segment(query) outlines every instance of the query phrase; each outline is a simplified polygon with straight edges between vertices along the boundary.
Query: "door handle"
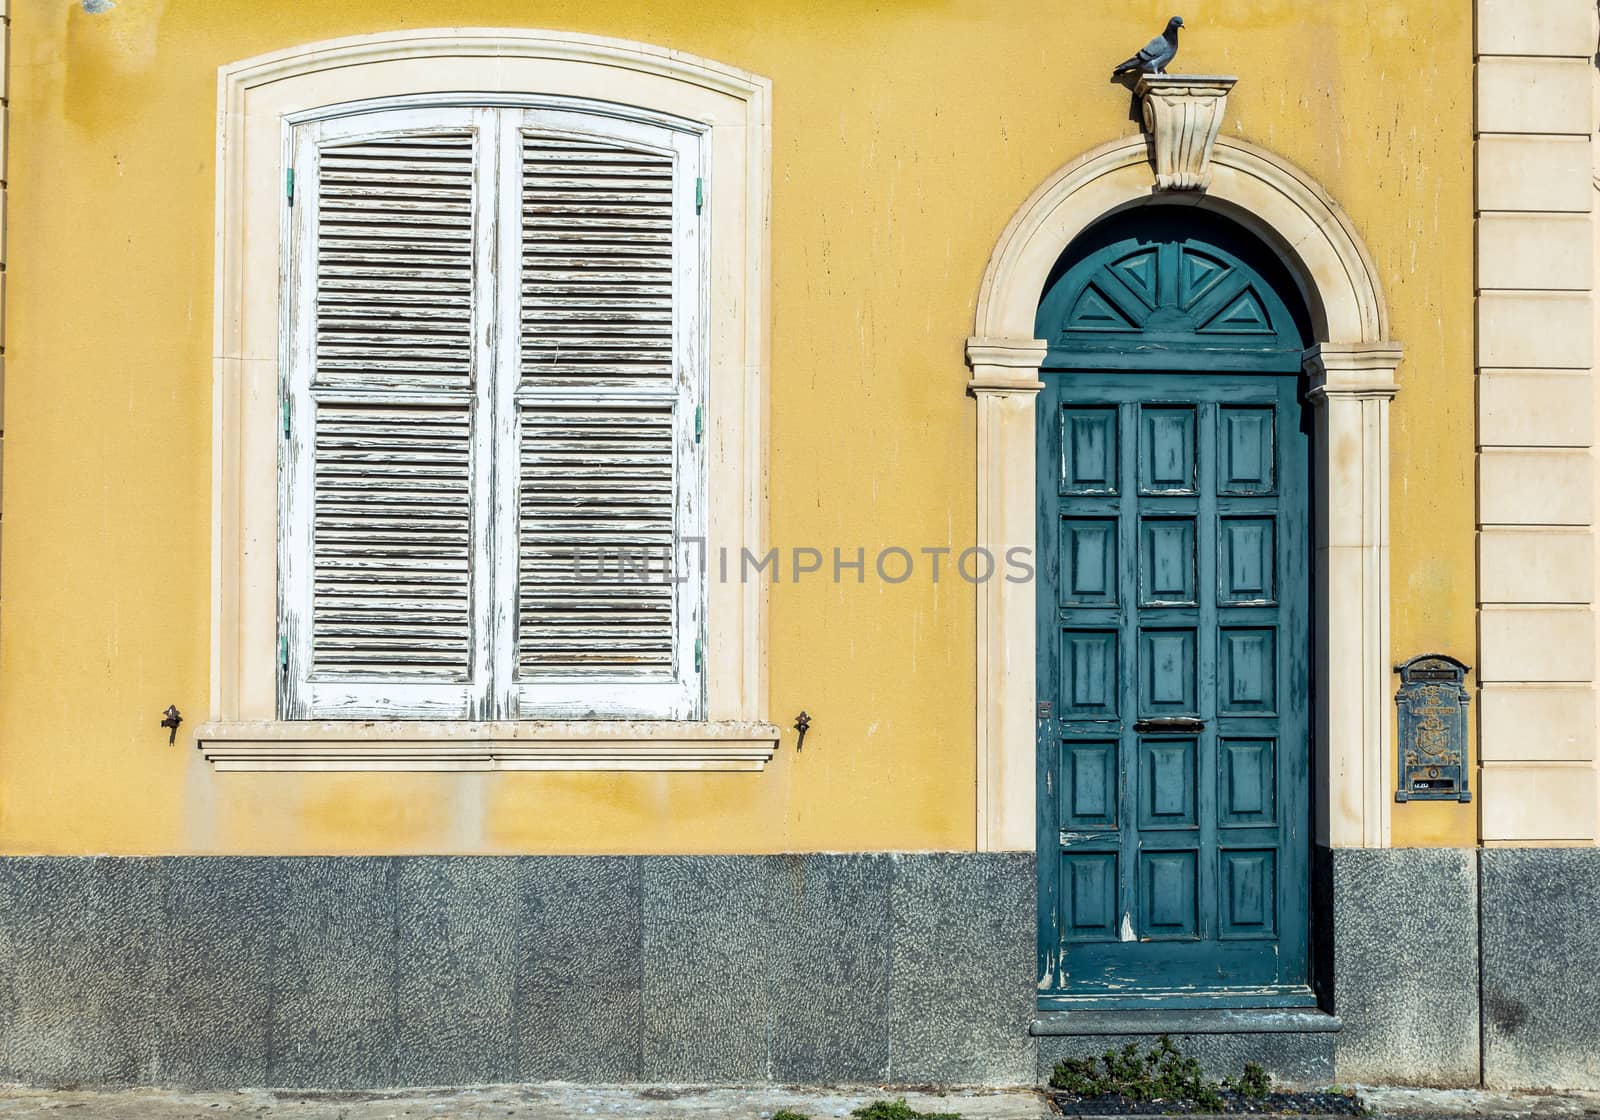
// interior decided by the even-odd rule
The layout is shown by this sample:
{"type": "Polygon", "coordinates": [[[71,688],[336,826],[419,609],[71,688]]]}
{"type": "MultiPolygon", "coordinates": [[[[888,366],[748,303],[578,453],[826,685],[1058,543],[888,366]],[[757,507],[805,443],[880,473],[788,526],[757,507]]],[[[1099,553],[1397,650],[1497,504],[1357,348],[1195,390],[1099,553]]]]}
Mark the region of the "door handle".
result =
{"type": "Polygon", "coordinates": [[[1133,730],[1138,733],[1198,733],[1205,728],[1205,720],[1191,717],[1165,717],[1161,718],[1142,719],[1134,723],[1133,730]]]}

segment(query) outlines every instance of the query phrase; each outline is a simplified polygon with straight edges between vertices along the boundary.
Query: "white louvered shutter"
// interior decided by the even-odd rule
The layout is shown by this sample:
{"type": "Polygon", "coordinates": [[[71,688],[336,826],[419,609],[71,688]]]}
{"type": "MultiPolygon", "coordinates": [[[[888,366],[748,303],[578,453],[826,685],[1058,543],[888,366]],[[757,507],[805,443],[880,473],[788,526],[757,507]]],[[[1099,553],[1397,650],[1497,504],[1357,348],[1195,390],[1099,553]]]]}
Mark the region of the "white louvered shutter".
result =
{"type": "Polygon", "coordinates": [[[289,717],[469,717],[482,713],[488,667],[481,640],[489,544],[482,515],[489,475],[484,451],[487,356],[481,321],[491,308],[485,262],[493,231],[489,175],[496,139],[494,118],[479,111],[428,109],[339,118],[297,130],[290,258],[292,310],[287,388],[283,572],[286,706],[289,717]]]}
{"type": "Polygon", "coordinates": [[[295,126],[284,289],[288,313],[280,537],[284,718],[695,718],[702,715],[700,639],[706,578],[701,393],[704,380],[700,146],[695,132],[596,113],[546,109],[417,107],[340,115],[295,126]]]}
{"type": "Polygon", "coordinates": [[[699,640],[705,583],[701,316],[703,274],[699,214],[704,200],[698,137],[662,127],[552,111],[528,111],[520,128],[520,218],[515,250],[521,265],[517,377],[511,391],[517,445],[515,659],[518,711],[525,716],[690,719],[701,714],[702,651],[699,640]]]}

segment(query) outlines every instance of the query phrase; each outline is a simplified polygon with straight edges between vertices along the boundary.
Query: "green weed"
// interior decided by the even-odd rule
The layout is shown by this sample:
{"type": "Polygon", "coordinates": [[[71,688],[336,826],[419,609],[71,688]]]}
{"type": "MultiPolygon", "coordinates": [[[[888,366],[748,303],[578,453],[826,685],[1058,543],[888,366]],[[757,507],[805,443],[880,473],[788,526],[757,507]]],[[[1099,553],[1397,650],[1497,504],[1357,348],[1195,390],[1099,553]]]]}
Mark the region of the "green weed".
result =
{"type": "Polygon", "coordinates": [[[957,1113],[924,1113],[911,1108],[903,1098],[896,1101],[879,1100],[855,1110],[850,1114],[857,1120],[963,1120],[957,1113]]]}
{"type": "Polygon", "coordinates": [[[1155,1047],[1142,1055],[1137,1044],[1129,1043],[1120,1050],[1107,1050],[1100,1058],[1066,1059],[1056,1065],[1050,1081],[1051,1087],[1081,1097],[1117,1095],[1132,1101],[1191,1101],[1206,1111],[1220,1111],[1224,1105],[1224,1089],[1256,1101],[1264,1098],[1271,1092],[1271,1078],[1259,1064],[1249,1062],[1239,1078],[1216,1082],[1205,1077],[1197,1060],[1182,1054],[1168,1036],[1162,1035],[1155,1047]]]}

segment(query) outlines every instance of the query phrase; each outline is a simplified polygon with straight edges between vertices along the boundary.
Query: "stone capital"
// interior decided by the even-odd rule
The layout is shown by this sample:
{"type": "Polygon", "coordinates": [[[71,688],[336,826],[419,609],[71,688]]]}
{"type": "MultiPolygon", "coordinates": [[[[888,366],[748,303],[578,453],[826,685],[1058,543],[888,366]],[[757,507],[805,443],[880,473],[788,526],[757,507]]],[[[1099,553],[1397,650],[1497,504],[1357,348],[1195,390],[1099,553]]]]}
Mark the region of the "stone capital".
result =
{"type": "Polygon", "coordinates": [[[1048,352],[1048,343],[1043,340],[1027,338],[989,338],[973,336],[967,339],[965,349],[966,361],[973,375],[968,384],[968,392],[974,395],[985,392],[1036,392],[1044,387],[1037,374],[1048,352]]]}
{"type": "Polygon", "coordinates": [[[1320,343],[1309,348],[1303,356],[1303,367],[1309,379],[1308,399],[1321,406],[1331,398],[1371,398],[1392,399],[1398,392],[1397,370],[1402,356],[1402,347],[1397,343],[1387,341],[1355,344],[1320,343]]]}

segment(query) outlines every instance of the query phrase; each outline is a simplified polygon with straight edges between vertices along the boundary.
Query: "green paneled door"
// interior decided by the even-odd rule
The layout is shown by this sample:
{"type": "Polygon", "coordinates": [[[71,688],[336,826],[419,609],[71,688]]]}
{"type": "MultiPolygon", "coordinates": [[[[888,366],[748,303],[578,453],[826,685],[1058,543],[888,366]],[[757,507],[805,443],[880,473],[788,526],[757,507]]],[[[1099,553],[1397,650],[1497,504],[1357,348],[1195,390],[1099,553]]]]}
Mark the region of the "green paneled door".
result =
{"type": "Polygon", "coordinates": [[[1235,229],[1202,214],[1136,211],[1088,235],[1053,279],[1040,306],[1039,334],[1053,343],[1039,400],[1039,818],[1041,1007],[1309,1005],[1308,808],[1310,686],[1308,441],[1298,375],[1304,323],[1271,259],[1235,229]]]}

